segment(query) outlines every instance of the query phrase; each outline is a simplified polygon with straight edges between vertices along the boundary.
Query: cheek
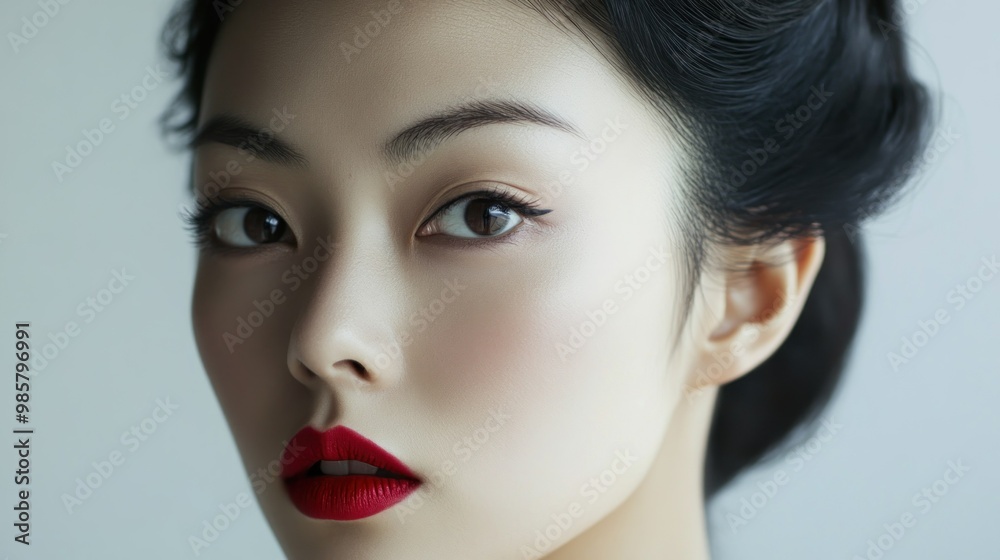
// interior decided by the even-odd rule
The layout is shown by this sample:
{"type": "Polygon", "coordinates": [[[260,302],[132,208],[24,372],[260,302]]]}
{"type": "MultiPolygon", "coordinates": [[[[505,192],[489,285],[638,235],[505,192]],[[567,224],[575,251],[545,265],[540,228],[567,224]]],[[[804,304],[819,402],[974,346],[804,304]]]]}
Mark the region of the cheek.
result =
{"type": "Polygon", "coordinates": [[[274,306],[268,317],[263,315],[253,303],[266,301],[272,289],[282,289],[288,295],[287,285],[282,288],[279,275],[257,272],[253,281],[247,281],[247,274],[202,264],[198,271],[192,303],[192,319],[197,346],[204,366],[216,396],[247,464],[267,463],[280,453],[280,448],[272,444],[288,436],[300,420],[285,411],[289,403],[302,398],[304,389],[287,372],[286,362],[288,333],[293,312],[291,299],[274,306]]]}
{"type": "Polygon", "coordinates": [[[674,280],[677,273],[668,248],[662,248],[648,232],[628,232],[641,242],[626,243],[595,234],[526,251],[502,267],[490,262],[479,266],[455,265],[455,271],[435,271],[460,279],[467,288],[418,334],[407,352],[407,373],[413,392],[437,410],[461,407],[487,408],[498,403],[517,403],[527,410],[546,411],[546,404],[557,404],[567,411],[580,411],[579,422],[626,408],[631,413],[641,412],[647,400],[665,394],[668,346],[673,334],[670,319],[680,291],[674,280]]]}
{"type": "MultiPolygon", "coordinates": [[[[628,451],[640,459],[634,465],[652,460],[672,408],[668,396],[667,343],[671,335],[669,317],[675,291],[665,264],[629,292],[615,287],[645,261],[646,254],[610,250],[604,254],[589,244],[590,254],[568,257],[567,249],[502,275],[486,273],[466,282],[469,288],[439,316],[410,349],[408,369],[414,394],[424,401],[422,406],[441,415],[440,425],[449,429],[440,446],[450,454],[456,445],[463,451],[458,457],[459,470],[445,490],[459,503],[471,504],[462,519],[471,520],[488,514],[487,526],[530,536],[536,525],[576,500],[585,503],[594,496],[580,494],[586,482],[608,470],[619,453],[628,451]],[[509,419],[480,440],[463,441],[500,409],[509,419]],[[504,496],[515,483],[530,504],[504,496]],[[532,521],[525,511],[537,512],[541,517],[532,521]],[[496,504],[486,510],[480,503],[496,504]]],[[[623,496],[639,480],[642,466],[632,466],[622,477],[614,492],[623,496]]],[[[611,487],[599,492],[603,504],[612,504],[611,487]]],[[[594,500],[593,515],[605,510],[594,500]]]]}

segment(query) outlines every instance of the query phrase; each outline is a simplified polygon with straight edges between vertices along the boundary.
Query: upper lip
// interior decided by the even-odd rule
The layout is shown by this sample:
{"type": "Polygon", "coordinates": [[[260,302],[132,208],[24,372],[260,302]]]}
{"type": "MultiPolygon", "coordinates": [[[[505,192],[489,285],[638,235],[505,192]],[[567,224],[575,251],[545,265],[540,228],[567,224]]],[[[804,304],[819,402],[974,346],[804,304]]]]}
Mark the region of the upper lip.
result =
{"type": "Polygon", "coordinates": [[[286,449],[291,460],[283,464],[281,476],[287,479],[304,473],[319,461],[336,461],[351,460],[360,461],[399,475],[417,480],[417,478],[405,464],[391,454],[357,432],[345,426],[337,426],[321,432],[311,426],[307,426],[298,431],[287,444],[286,449]],[[296,448],[299,452],[293,453],[296,448]]]}

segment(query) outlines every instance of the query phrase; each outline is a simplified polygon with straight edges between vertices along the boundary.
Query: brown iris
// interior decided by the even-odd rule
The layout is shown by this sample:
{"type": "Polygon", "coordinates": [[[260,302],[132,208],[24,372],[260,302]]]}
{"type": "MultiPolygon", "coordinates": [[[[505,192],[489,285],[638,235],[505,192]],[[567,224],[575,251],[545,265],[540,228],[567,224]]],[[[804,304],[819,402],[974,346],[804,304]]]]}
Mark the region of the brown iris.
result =
{"type": "Polygon", "coordinates": [[[262,244],[275,242],[280,240],[284,235],[287,228],[283,220],[273,213],[267,210],[260,208],[250,208],[245,215],[243,222],[243,229],[248,238],[254,242],[262,244]]]}
{"type": "Polygon", "coordinates": [[[491,236],[503,230],[511,220],[510,209],[494,200],[484,199],[474,199],[467,204],[464,217],[465,223],[474,234],[484,236],[491,236]]]}

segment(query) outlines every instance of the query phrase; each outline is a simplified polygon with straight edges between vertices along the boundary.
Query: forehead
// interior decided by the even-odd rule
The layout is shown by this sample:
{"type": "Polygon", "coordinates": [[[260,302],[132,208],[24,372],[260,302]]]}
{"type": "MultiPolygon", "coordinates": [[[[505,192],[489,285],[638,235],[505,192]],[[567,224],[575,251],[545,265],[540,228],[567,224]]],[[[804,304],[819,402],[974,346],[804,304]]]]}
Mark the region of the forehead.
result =
{"type": "Polygon", "coordinates": [[[489,98],[526,100],[567,118],[588,135],[599,134],[607,119],[639,107],[611,66],[586,39],[566,32],[534,11],[503,0],[284,1],[276,2],[245,0],[226,15],[210,60],[201,118],[220,112],[234,113],[266,123],[274,110],[286,105],[292,113],[306,116],[295,124],[295,132],[309,141],[330,138],[330,131],[350,131],[354,142],[372,145],[414,119],[466,100],[489,98]]]}

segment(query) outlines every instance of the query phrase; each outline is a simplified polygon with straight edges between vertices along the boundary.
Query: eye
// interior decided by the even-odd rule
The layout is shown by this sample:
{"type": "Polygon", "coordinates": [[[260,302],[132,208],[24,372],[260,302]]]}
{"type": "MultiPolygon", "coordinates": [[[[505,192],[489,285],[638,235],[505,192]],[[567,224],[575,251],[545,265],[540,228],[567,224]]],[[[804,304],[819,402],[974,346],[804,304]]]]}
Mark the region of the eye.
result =
{"type": "Polygon", "coordinates": [[[436,212],[422,230],[421,235],[443,234],[461,238],[488,238],[501,236],[513,230],[523,222],[525,216],[538,216],[551,211],[538,209],[535,202],[524,200],[518,197],[496,190],[471,193],[450,202],[436,212]]]}
{"type": "Polygon", "coordinates": [[[214,233],[216,238],[224,244],[239,247],[249,247],[281,241],[288,233],[287,224],[274,212],[258,206],[239,206],[221,210],[216,214],[214,222],[214,233]]]}
{"type": "Polygon", "coordinates": [[[444,210],[440,217],[440,231],[453,236],[469,238],[476,237],[488,237],[501,235],[511,230],[523,221],[519,215],[501,202],[484,198],[470,198],[452,205],[444,210]]]}

